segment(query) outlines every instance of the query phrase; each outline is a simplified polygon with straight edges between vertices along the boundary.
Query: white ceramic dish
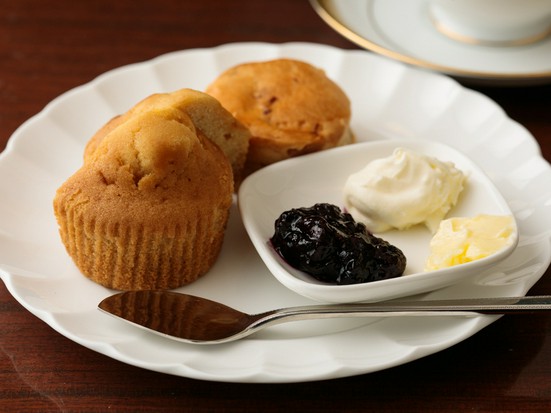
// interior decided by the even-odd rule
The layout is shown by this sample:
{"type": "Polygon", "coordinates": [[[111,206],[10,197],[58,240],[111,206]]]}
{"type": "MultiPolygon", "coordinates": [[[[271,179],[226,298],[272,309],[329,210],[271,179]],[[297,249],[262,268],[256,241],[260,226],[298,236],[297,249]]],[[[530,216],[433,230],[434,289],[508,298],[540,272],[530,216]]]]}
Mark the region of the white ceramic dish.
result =
{"type": "Polygon", "coordinates": [[[353,285],[333,285],[318,281],[313,277],[290,266],[275,251],[268,241],[274,233],[274,223],[281,213],[292,208],[307,207],[324,202],[344,207],[342,189],[348,176],[364,167],[370,161],[390,156],[395,148],[401,147],[448,162],[453,162],[468,178],[458,203],[446,217],[461,216],[472,217],[478,214],[513,215],[505,200],[482,170],[463,154],[447,145],[431,141],[385,140],[360,143],[285,161],[266,167],[247,178],[240,187],[238,202],[243,222],[248,233],[261,258],[272,273],[283,285],[304,296],[315,300],[334,303],[387,300],[434,290],[478,274],[510,255],[516,246],[518,239],[516,230],[509,246],[486,258],[465,264],[431,272],[423,272],[424,263],[429,254],[429,245],[432,234],[423,226],[416,226],[405,231],[390,231],[378,235],[402,250],[408,261],[404,276],[392,279],[353,285]]]}
{"type": "MultiPolygon", "coordinates": [[[[150,93],[188,87],[203,90],[222,70],[241,62],[288,56],[305,60],[321,67],[342,86],[352,101],[353,115],[352,127],[361,139],[424,139],[445,142],[459,149],[484,168],[513,210],[519,227],[520,245],[507,259],[476,277],[417,298],[441,298],[522,295],[543,275],[551,260],[550,241],[551,215],[549,211],[551,168],[541,156],[534,138],[489,99],[464,88],[449,78],[412,69],[364,51],[345,51],[321,45],[300,43],[282,44],[246,43],[171,53],[146,62],[116,69],[55,99],[14,133],[0,159],[0,277],[16,300],[59,333],[88,348],[128,364],[165,373],[199,379],[234,382],[291,382],[326,379],[366,373],[396,366],[448,348],[481,330],[497,318],[488,315],[471,318],[390,319],[373,322],[361,320],[303,322],[278,326],[238,342],[208,348],[181,344],[127,325],[96,310],[100,300],[114,293],[84,278],[73,265],[60,242],[52,209],[52,199],[58,186],[80,166],[85,142],[102,124],[150,93]]],[[[182,291],[211,298],[246,311],[257,312],[276,307],[313,303],[281,285],[268,271],[249,240],[236,208],[232,209],[222,254],[210,273],[182,291]]]]}
{"type": "Polygon", "coordinates": [[[457,77],[465,81],[488,84],[513,85],[541,84],[551,82],[551,36],[539,42],[522,46],[491,46],[467,44],[448,38],[439,32],[432,23],[428,8],[428,0],[361,0],[349,1],[327,0],[311,0],[311,4],[323,20],[336,31],[351,41],[367,49],[380,54],[415,66],[434,70],[457,77]]]}

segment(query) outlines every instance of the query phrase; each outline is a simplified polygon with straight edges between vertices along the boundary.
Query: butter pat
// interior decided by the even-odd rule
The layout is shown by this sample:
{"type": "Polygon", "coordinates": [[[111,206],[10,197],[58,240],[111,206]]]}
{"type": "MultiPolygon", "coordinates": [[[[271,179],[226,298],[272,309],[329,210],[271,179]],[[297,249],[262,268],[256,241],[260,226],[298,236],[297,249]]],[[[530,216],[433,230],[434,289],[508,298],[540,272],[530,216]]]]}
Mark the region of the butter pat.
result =
{"type": "Polygon", "coordinates": [[[477,260],[491,255],[510,245],[513,241],[515,232],[515,224],[512,216],[485,215],[481,214],[472,218],[462,217],[456,217],[444,220],[440,224],[439,228],[430,243],[430,254],[425,265],[425,271],[437,270],[477,260]]]}
{"type": "Polygon", "coordinates": [[[364,223],[369,230],[376,233],[394,229],[403,230],[418,224],[425,224],[433,234],[436,230],[440,222],[457,202],[465,181],[465,175],[450,162],[446,162],[402,148],[396,148],[391,156],[370,162],[361,170],[349,176],[343,189],[345,207],[355,220],[364,223]]]}

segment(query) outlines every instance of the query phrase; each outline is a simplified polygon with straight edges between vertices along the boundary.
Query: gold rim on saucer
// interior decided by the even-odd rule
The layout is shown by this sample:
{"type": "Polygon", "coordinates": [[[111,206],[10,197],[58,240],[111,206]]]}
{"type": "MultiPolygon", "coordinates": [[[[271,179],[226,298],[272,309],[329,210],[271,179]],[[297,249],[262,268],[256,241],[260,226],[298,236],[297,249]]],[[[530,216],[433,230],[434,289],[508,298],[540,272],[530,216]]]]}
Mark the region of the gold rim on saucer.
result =
{"type": "MultiPolygon", "coordinates": [[[[551,82],[551,70],[531,73],[501,73],[497,72],[463,69],[444,65],[413,57],[396,51],[376,43],[359,34],[350,28],[336,16],[331,12],[331,8],[328,6],[329,0],[309,0],[311,5],[320,18],[334,30],[347,39],[359,46],[363,48],[379,54],[407,64],[444,73],[472,83],[490,84],[504,86],[515,86],[545,84],[551,82]]],[[[541,40],[551,32],[551,27],[549,31],[542,35],[541,40]]]]}

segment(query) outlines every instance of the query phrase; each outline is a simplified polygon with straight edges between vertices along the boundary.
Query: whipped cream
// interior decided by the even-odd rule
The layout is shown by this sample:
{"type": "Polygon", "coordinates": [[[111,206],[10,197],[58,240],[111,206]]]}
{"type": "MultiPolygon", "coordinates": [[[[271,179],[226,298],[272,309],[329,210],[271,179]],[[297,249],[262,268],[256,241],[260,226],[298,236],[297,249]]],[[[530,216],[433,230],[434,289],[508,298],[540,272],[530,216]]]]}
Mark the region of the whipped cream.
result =
{"type": "Polygon", "coordinates": [[[346,209],[356,220],[364,223],[370,231],[377,233],[393,229],[403,230],[418,224],[425,224],[433,234],[436,231],[440,222],[457,202],[459,195],[463,189],[465,175],[450,162],[446,162],[402,148],[396,148],[391,156],[370,162],[361,170],[349,176],[343,188],[346,209]]]}
{"type": "Polygon", "coordinates": [[[430,243],[430,254],[425,264],[425,271],[441,269],[477,260],[491,255],[510,245],[513,241],[515,232],[515,225],[512,216],[504,216],[480,214],[473,218],[457,217],[444,220],[440,223],[439,228],[430,243]]]}

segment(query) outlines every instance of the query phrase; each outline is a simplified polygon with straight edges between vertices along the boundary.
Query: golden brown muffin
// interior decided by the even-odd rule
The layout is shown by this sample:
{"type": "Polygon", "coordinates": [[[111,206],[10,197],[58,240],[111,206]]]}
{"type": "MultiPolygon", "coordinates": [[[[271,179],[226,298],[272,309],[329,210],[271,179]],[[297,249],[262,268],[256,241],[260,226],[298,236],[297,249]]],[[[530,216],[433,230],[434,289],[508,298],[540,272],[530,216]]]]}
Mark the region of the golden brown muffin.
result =
{"type": "Polygon", "coordinates": [[[246,174],[272,163],[292,157],[334,147],[353,142],[353,136],[349,128],[351,112],[349,99],[339,86],[329,79],[323,71],[303,62],[289,59],[278,59],[272,61],[248,63],[233,67],[223,73],[207,87],[206,92],[217,99],[235,117],[248,128],[252,135],[246,163],[246,174]]]}
{"type": "Polygon", "coordinates": [[[189,89],[183,89],[168,93],[160,93],[151,95],[138,103],[123,115],[114,118],[103,127],[91,138],[86,147],[84,157],[89,156],[109,131],[137,114],[152,111],[162,111],[168,109],[177,109],[188,115],[197,130],[219,146],[229,159],[232,166],[236,187],[241,180],[248,150],[250,135],[249,131],[214,99],[205,93],[189,89]]]}
{"type": "MultiPolygon", "coordinates": [[[[220,251],[232,201],[233,191],[233,176],[230,162],[218,146],[204,136],[185,112],[175,107],[148,111],[139,111],[130,117],[120,118],[104,130],[104,134],[93,150],[88,151],[83,166],[58,189],[54,201],[54,210],[59,226],[61,238],[69,254],[83,274],[92,280],[107,287],[121,290],[148,289],[171,289],[192,282],[210,269],[220,251]]],[[[212,123],[219,122],[216,108],[203,116],[213,118],[212,123]]]]}

